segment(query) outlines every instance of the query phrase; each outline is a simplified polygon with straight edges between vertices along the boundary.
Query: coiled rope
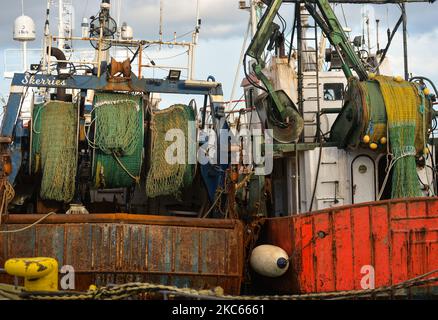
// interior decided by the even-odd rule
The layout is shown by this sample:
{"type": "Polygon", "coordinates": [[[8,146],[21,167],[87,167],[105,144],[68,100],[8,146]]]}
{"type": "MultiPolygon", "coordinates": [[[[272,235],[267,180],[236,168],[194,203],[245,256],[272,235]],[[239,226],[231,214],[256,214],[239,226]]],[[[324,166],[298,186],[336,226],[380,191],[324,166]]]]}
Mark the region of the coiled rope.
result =
{"type": "Polygon", "coordinates": [[[2,216],[7,213],[7,209],[10,202],[11,202],[15,195],[15,191],[13,187],[10,183],[6,178],[3,178],[1,184],[2,185],[0,189],[1,191],[2,189],[2,195],[0,207],[0,226],[2,221],[2,216]]]}

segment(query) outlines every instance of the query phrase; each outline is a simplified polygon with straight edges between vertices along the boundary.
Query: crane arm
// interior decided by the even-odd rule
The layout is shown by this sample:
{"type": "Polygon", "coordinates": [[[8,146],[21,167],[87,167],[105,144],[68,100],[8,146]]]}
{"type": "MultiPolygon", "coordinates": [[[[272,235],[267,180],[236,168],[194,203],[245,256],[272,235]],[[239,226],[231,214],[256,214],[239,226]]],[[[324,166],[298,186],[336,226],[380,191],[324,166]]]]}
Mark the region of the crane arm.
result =
{"type": "Polygon", "coordinates": [[[277,110],[283,119],[287,116],[285,113],[285,109],[280,100],[271,83],[262,70],[264,68],[265,64],[262,58],[262,55],[268,42],[278,29],[279,27],[273,22],[277,14],[282,3],[282,0],[275,0],[270,3],[258,25],[257,30],[245,54],[251,57],[256,61],[252,65],[253,70],[257,77],[264,85],[268,93],[271,97],[277,110]]]}
{"type": "Polygon", "coordinates": [[[338,53],[342,60],[342,68],[346,77],[349,78],[353,75],[350,67],[355,70],[360,80],[364,80],[368,79],[368,74],[362,62],[354,50],[353,46],[350,43],[343,29],[329,3],[328,0],[317,0],[315,5],[319,8],[320,15],[310,1],[305,1],[305,6],[308,11],[334,47],[338,53]]]}
{"type": "MultiPolygon", "coordinates": [[[[353,75],[350,67],[355,70],[361,80],[365,80],[368,78],[366,69],[350,43],[343,29],[330,5],[329,0],[305,0],[304,3],[309,13],[315,20],[318,25],[323,31],[330,42],[338,52],[342,60],[343,70],[347,78],[353,75]],[[317,12],[316,8],[311,4],[316,3],[320,13],[317,12]]],[[[256,63],[252,66],[257,76],[263,83],[270,93],[270,83],[260,70],[264,67],[264,63],[261,57],[268,42],[273,34],[278,30],[278,26],[273,22],[284,0],[272,0],[268,6],[257,28],[257,31],[248,48],[246,54],[255,59],[256,63]]]]}
{"type": "MultiPolygon", "coordinates": [[[[275,90],[270,80],[263,72],[265,65],[262,55],[269,41],[271,41],[270,48],[274,38],[278,36],[279,32],[279,26],[273,22],[284,0],[272,0],[269,4],[262,18],[257,26],[257,30],[246,52],[245,56],[249,56],[253,58],[252,68],[257,77],[264,85],[267,96],[256,107],[261,119],[266,118],[269,123],[278,130],[283,130],[284,135],[277,134],[274,138],[278,141],[289,142],[297,139],[303,128],[303,119],[296,107],[288,95],[282,90],[275,90]],[[284,138],[287,134],[289,137],[284,138]]],[[[355,70],[361,80],[364,80],[368,78],[366,70],[360,59],[356,54],[327,0],[315,0],[316,6],[312,5],[310,0],[303,1],[309,12],[326,35],[329,40],[338,52],[342,60],[342,68],[347,78],[354,76],[350,67],[355,70]],[[319,8],[319,12],[315,9],[319,8]]]]}

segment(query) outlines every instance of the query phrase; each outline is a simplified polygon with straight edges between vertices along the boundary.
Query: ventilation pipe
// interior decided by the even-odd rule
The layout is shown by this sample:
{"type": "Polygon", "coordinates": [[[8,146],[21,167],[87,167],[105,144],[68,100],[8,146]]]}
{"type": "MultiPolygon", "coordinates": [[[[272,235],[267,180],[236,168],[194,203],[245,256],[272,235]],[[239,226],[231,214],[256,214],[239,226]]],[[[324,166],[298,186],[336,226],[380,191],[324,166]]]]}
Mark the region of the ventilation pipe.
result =
{"type": "MultiPolygon", "coordinates": [[[[64,52],[58,48],[54,47],[51,47],[49,53],[49,47],[47,47],[47,54],[54,57],[59,61],[61,61],[59,60],[65,61],[66,59],[64,52]]],[[[57,91],[56,96],[57,94],[57,100],[62,101],[66,101],[66,89],[64,88],[58,88],[57,91]]],[[[58,76],[60,70],[67,67],[67,63],[66,62],[57,62],[57,64],[58,76]]]]}

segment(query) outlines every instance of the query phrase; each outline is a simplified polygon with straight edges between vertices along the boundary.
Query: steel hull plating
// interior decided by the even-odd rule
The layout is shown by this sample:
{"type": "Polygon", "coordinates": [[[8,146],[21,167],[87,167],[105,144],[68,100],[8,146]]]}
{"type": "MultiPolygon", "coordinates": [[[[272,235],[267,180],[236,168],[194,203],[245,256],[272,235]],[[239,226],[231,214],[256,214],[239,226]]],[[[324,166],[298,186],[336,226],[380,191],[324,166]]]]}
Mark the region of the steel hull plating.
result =
{"type": "MultiPolygon", "coordinates": [[[[239,294],[243,268],[243,228],[241,222],[234,220],[223,220],[184,218],[121,214],[92,214],[88,215],[62,215],[50,216],[40,224],[25,231],[17,233],[0,234],[0,266],[9,258],[44,256],[56,258],[60,266],[67,265],[73,266],[75,273],[75,290],[86,290],[90,284],[105,285],[112,283],[139,282],[150,282],[202,289],[220,286],[229,294],[239,294]]],[[[35,221],[43,215],[9,215],[5,224],[1,226],[2,231],[17,229],[35,221]]],[[[10,276],[1,275],[0,282],[14,283],[10,276]]]]}
{"type": "Polygon", "coordinates": [[[374,284],[375,288],[397,284],[438,268],[438,198],[419,198],[374,202],[323,210],[315,213],[281,218],[266,219],[264,233],[266,243],[276,245],[284,249],[291,257],[291,266],[287,273],[280,278],[268,280],[257,277],[256,282],[258,287],[284,293],[316,293],[334,291],[366,289],[372,284],[372,274],[374,270],[374,284]]]}

